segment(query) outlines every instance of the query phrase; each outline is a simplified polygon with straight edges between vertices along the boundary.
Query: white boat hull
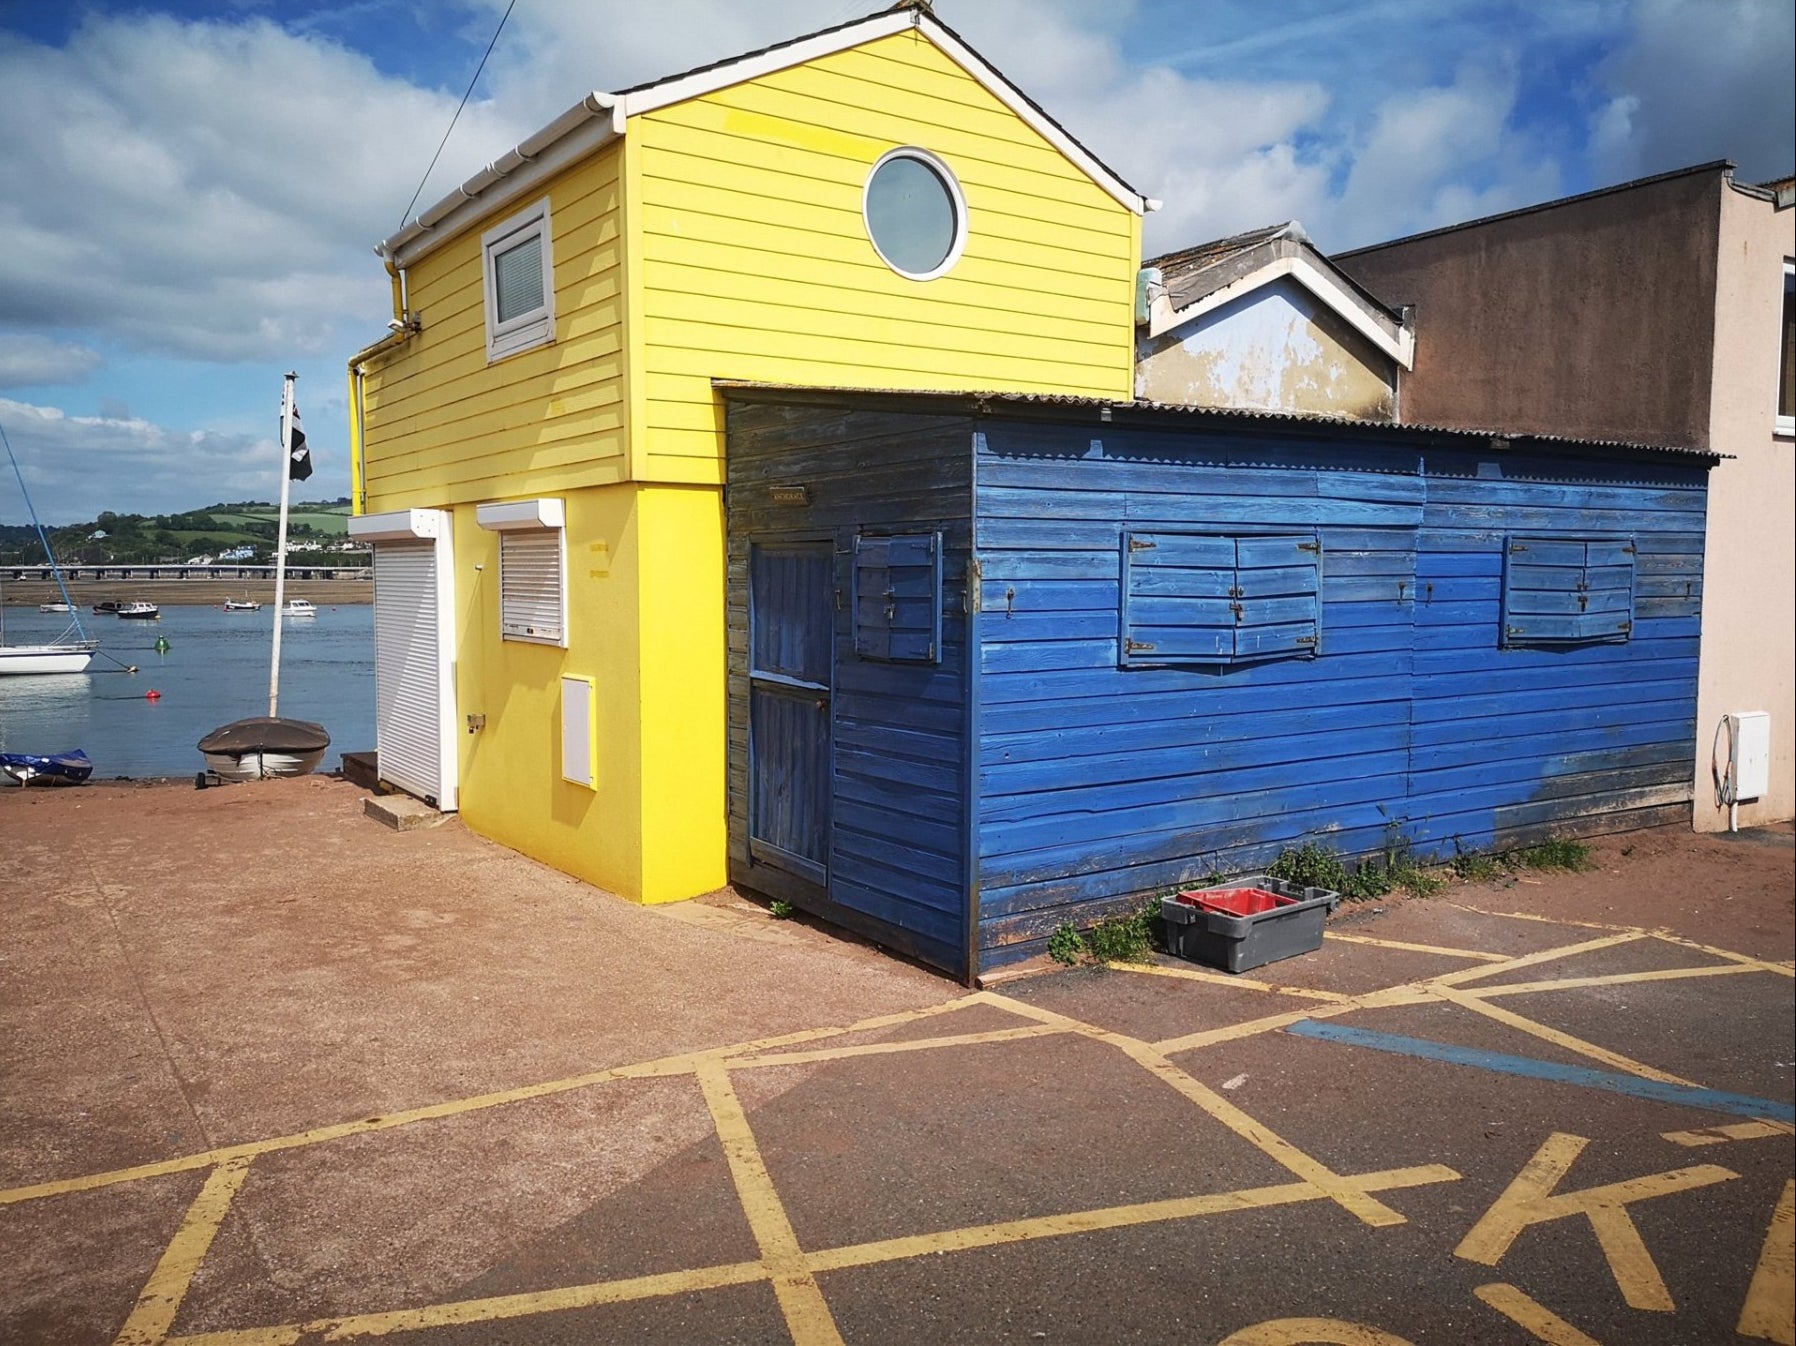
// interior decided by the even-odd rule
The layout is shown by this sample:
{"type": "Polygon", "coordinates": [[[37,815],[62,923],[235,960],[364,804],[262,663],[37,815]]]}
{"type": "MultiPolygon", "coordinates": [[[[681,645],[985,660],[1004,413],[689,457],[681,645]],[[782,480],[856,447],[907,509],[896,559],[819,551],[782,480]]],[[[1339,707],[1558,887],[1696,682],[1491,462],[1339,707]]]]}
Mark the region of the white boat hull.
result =
{"type": "Polygon", "coordinates": [[[91,644],[72,644],[68,645],[0,646],[0,675],[72,674],[85,672],[93,658],[95,646],[91,644]]]}
{"type": "Polygon", "coordinates": [[[327,748],[321,748],[303,753],[292,753],[264,750],[241,753],[202,752],[207,772],[225,781],[234,782],[303,776],[312,773],[322,760],[327,748]]]}

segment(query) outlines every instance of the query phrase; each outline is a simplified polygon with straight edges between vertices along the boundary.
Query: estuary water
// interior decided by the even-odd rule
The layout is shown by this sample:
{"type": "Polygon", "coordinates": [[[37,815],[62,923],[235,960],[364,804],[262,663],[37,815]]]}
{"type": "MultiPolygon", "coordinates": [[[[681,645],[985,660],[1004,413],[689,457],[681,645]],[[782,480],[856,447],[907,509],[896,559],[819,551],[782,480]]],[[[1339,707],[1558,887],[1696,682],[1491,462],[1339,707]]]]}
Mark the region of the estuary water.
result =
{"type": "MultiPolygon", "coordinates": [[[[102,644],[87,674],[0,677],[0,751],[52,754],[80,747],[94,762],[94,779],[191,777],[204,766],[196,744],[205,734],[231,720],[267,714],[273,605],[251,612],[164,604],[158,621],[122,620],[110,615],[80,615],[89,635],[102,644]],[[124,673],[118,665],[136,665],[136,674],[124,673]]],[[[279,704],[281,716],[322,723],[333,740],[319,770],[336,770],[342,753],[374,749],[373,611],[370,604],[320,605],[316,617],[284,619],[279,704]]],[[[52,640],[66,628],[70,616],[9,607],[4,617],[7,643],[21,644],[52,640]]]]}

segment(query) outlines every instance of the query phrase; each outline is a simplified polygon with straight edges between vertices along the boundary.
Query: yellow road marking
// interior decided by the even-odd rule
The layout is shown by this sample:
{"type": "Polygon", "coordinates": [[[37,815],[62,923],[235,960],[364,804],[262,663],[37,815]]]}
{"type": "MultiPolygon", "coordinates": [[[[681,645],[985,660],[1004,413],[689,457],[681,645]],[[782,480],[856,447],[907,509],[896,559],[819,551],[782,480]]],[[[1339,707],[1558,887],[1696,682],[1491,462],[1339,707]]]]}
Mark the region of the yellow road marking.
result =
{"type": "Polygon", "coordinates": [[[1424,1003],[1435,997],[1420,984],[1410,984],[1355,996],[1341,1004],[1296,1010],[1187,1034],[1153,1043],[1154,1050],[1164,1055],[1183,1052],[1223,1042],[1277,1030],[1305,1020],[1327,1019],[1358,1010],[1383,1008],[1424,1003]]]}
{"type": "Polygon", "coordinates": [[[756,1052],[848,1034],[899,1026],[978,1003],[969,996],[937,1005],[875,1017],[844,1026],[799,1031],[742,1043],[727,1048],[684,1053],[565,1078],[433,1104],[135,1166],[0,1190],[0,1206],[185,1172],[277,1152],[543,1098],[619,1080],[661,1077],[693,1073],[699,1062],[733,1054],[756,1052]]]}
{"type": "Polygon", "coordinates": [[[1341,1206],[1370,1226],[1387,1226],[1406,1223],[1406,1217],[1371,1196],[1277,1134],[1184,1071],[1148,1043],[991,992],[979,993],[1019,1014],[1064,1027],[1117,1048],[1221,1123],[1291,1172],[1323,1190],[1341,1206]]]}
{"type": "MultiPolygon", "coordinates": [[[[754,1261],[542,1291],[283,1325],[237,1329],[173,1339],[167,1346],[290,1346],[307,1335],[332,1341],[531,1316],[577,1308],[658,1297],[769,1280],[772,1274],[766,1262],[754,1261]]],[[[1300,1182],[1007,1221],[799,1253],[798,1262],[806,1272],[816,1274],[954,1252],[1150,1224],[1328,1200],[1330,1195],[1311,1183],[1300,1182]]],[[[1381,1191],[1456,1180],[1461,1176],[1444,1166],[1427,1165],[1366,1173],[1348,1179],[1364,1191],[1381,1191]]]]}
{"type": "Polygon", "coordinates": [[[1652,933],[1659,940],[1713,955],[1741,965],[1749,969],[1769,972],[1788,977],[1796,976],[1796,968],[1789,963],[1765,960],[1693,941],[1666,930],[1657,930],[1652,933]]]}
{"type": "Polygon", "coordinates": [[[970,1046],[1065,1034],[1068,1030],[1037,1024],[1014,1028],[932,1038],[815,1049],[808,1051],[729,1057],[729,1069],[736,1070],[775,1066],[789,1066],[875,1055],[880,1055],[958,1046],[970,1046]]]}
{"type": "Polygon", "coordinates": [[[1502,1282],[1475,1287],[1474,1293],[1479,1299],[1516,1323],[1548,1346],[1601,1346],[1598,1342],[1548,1310],[1516,1287],[1502,1282]]]}
{"type": "Polygon", "coordinates": [[[1701,1086],[1627,1057],[1498,1006],[1487,1003],[1482,995],[1436,986],[1435,994],[1453,1004],[1472,1011],[1565,1049],[1601,1062],[1641,1078],[1696,1088],[1701,1086]]]}
{"type": "Polygon", "coordinates": [[[1188,980],[1327,1002],[1344,1002],[1353,998],[1344,993],[1272,983],[1252,978],[1193,967],[1172,967],[1148,963],[1119,963],[1110,964],[1120,970],[1178,980],[1188,980]]]}
{"type": "Polygon", "coordinates": [[[1401,951],[1461,958],[1483,962],[1507,962],[1511,955],[1449,947],[1382,939],[1368,936],[1324,931],[1326,940],[1359,944],[1401,951]]]}
{"type": "Polygon", "coordinates": [[[695,1073],[722,1142],[740,1201],[773,1282],[774,1290],[796,1346],[822,1343],[826,1346],[841,1346],[841,1335],[803,1254],[723,1061],[715,1059],[701,1064],[695,1073]]]}
{"type": "Polygon", "coordinates": [[[1770,1120],[1754,1120],[1744,1122],[1662,1133],[1662,1139],[1687,1147],[1698,1147],[1738,1140],[1788,1136],[1796,1132],[1796,1128],[1787,1123],[1770,1120]]]}
{"type": "Polygon", "coordinates": [[[1262,1322],[1231,1333],[1219,1346],[1412,1346],[1409,1341],[1384,1330],[1333,1318],[1288,1318],[1262,1322]]]}
{"type": "Polygon", "coordinates": [[[1737,975],[1754,971],[1753,967],[1741,965],[1701,966],[1566,978],[1526,983],[1508,983],[1496,986],[1477,988],[1465,993],[1482,998],[1493,998],[1592,987],[1737,975]]]}
{"type": "Polygon", "coordinates": [[[1442,904],[1473,914],[1581,929],[1612,931],[1632,931],[1649,935],[1653,932],[1627,926],[1576,920],[1568,918],[1543,916],[1538,914],[1515,911],[1494,911],[1458,902],[1447,901],[1442,904]]]}
{"type": "Polygon", "coordinates": [[[194,1277],[247,1174],[250,1161],[246,1159],[221,1164],[210,1174],[148,1279],[116,1341],[116,1346],[157,1346],[164,1341],[194,1277]]]}
{"type": "Polygon", "coordinates": [[[557,1289],[451,1302],[415,1308],[315,1320],[301,1323],[220,1331],[170,1339],[168,1346],[290,1346],[309,1336],[338,1341],[465,1324],[493,1322],[757,1282],[768,1278],[767,1268],[758,1260],[557,1289]]]}
{"type": "Polygon", "coordinates": [[[1793,1241],[1793,1220],[1796,1216],[1796,1182],[1787,1181],[1770,1220],[1760,1255],[1736,1329],[1738,1335],[1791,1346],[1796,1339],[1796,1254],[1796,1245],[1793,1241]]]}
{"type": "Polygon", "coordinates": [[[1518,1236],[1530,1226],[1581,1214],[1589,1220],[1626,1303],[1639,1310],[1671,1312],[1676,1308],[1661,1276],[1625,1207],[1631,1203],[1738,1178],[1738,1174],[1711,1164],[1675,1170],[1571,1192],[1553,1193],[1589,1139],[1557,1132],[1544,1143],[1455,1249],[1457,1257],[1491,1266],[1498,1265],[1518,1236]]]}
{"type": "Polygon", "coordinates": [[[1519,956],[1504,961],[1452,972],[1428,979],[1425,984],[1433,986],[1458,986],[1469,982],[1534,966],[1649,938],[1649,931],[1629,930],[1594,939],[1519,956]]]}

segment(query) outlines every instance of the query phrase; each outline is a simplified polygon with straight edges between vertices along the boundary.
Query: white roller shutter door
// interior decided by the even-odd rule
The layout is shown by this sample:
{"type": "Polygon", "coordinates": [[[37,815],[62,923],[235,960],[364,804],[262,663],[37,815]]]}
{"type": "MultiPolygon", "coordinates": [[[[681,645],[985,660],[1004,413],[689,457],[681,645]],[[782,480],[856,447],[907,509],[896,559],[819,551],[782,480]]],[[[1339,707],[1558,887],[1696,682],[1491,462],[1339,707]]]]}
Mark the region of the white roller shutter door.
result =
{"type": "Polygon", "coordinates": [[[439,628],[436,543],[426,540],[417,542],[383,541],[374,546],[377,745],[379,777],[440,807],[454,807],[451,789],[447,803],[443,786],[443,726],[445,687],[439,628]]]}

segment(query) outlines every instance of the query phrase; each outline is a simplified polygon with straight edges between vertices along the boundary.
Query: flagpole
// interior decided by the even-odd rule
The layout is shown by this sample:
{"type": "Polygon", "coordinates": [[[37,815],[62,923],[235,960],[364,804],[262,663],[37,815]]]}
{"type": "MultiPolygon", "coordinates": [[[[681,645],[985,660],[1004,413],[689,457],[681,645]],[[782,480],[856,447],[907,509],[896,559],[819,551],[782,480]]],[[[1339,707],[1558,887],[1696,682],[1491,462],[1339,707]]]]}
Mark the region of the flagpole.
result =
{"type": "Polygon", "coordinates": [[[269,718],[278,716],[278,701],[284,602],[284,575],[291,479],[292,428],[294,417],[294,385],[298,374],[290,371],[284,375],[284,383],[280,427],[280,482],[281,490],[276,558],[272,656],[269,684],[269,718]]]}

